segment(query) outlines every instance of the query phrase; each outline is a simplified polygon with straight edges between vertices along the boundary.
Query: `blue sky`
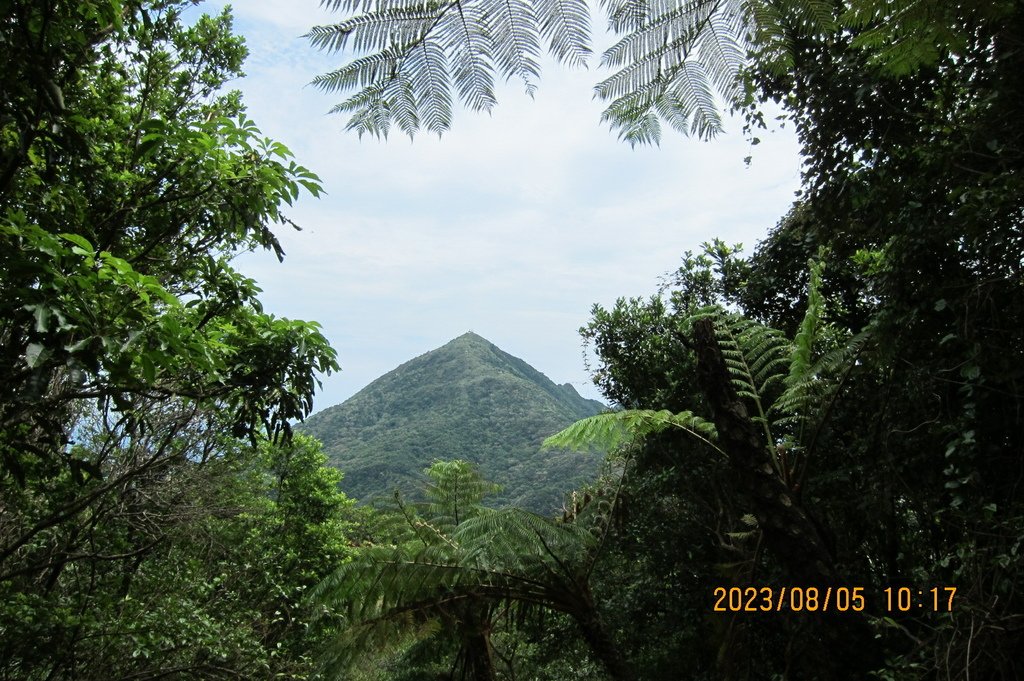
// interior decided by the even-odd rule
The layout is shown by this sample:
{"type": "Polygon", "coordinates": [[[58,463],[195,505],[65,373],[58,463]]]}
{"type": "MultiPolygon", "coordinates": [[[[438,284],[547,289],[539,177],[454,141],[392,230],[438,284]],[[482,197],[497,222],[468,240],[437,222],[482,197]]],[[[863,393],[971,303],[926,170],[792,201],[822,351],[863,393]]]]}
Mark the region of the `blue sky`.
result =
{"type": "MultiPolygon", "coordinates": [[[[250,50],[245,79],[235,83],[263,134],[285,143],[302,163],[321,176],[327,195],[318,200],[305,196],[288,214],[304,231],[278,230],[287,255],[283,264],[268,254],[243,255],[235,264],[261,284],[265,308],[276,315],[319,321],[338,354],[343,371],[325,378],[316,411],[341,402],[383,373],[470,330],[530,363],[558,383],[571,382],[584,396],[601,398],[587,376],[578,332],[596,302],[609,307],[618,297],[647,296],[656,291],[659,276],[677,268],[683,252],[715,237],[744,244],[748,253],[788,209],[800,182],[796,139],[789,128],[760,134],[761,144],[753,148],[734,119],[727,134],[706,143],[666,131],[661,146],[632,149],[599,122],[602,104],[592,99],[592,87],[602,76],[595,59],[588,71],[547,65],[533,100],[515,82],[503,87],[492,115],[458,111],[452,131],[443,137],[397,135],[384,142],[344,132],[345,118],[326,113],[341,97],[305,86],[314,76],[340,64],[341,58],[316,52],[300,36],[313,26],[333,20],[316,0],[244,0],[233,5],[236,31],[245,36],[250,50]]],[[[208,2],[203,11],[216,12],[224,3],[208,2]]]]}

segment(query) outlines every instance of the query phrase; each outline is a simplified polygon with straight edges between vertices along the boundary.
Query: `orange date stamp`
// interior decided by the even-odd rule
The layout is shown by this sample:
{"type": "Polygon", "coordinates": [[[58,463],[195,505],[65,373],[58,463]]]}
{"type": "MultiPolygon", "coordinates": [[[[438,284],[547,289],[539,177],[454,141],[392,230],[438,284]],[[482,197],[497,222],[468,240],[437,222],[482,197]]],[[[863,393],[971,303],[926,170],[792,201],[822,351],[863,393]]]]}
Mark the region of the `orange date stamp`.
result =
{"type": "MultiPolygon", "coordinates": [[[[868,605],[865,594],[865,587],[830,586],[826,587],[778,587],[764,586],[730,587],[718,586],[713,589],[713,612],[745,612],[863,612],[868,605]]],[[[957,588],[948,586],[925,589],[913,589],[909,587],[888,587],[882,590],[885,598],[879,599],[878,607],[888,613],[933,612],[952,612],[957,588]]]]}

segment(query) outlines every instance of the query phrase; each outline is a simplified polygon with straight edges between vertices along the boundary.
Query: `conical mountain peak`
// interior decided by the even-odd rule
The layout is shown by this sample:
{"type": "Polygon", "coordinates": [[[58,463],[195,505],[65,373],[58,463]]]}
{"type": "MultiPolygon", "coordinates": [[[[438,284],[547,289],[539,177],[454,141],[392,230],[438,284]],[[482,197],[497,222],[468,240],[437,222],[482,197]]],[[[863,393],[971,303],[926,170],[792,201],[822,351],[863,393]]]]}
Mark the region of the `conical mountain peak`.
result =
{"type": "Polygon", "coordinates": [[[544,512],[556,509],[563,493],[584,481],[596,469],[600,457],[538,451],[543,439],[579,419],[599,412],[604,405],[581,397],[569,384],[559,386],[524,361],[507,353],[471,330],[440,347],[407,362],[377,379],[342,404],[331,407],[310,418],[301,428],[321,439],[333,463],[344,472],[343,489],[358,500],[388,494],[397,486],[409,493],[420,487],[422,471],[435,459],[466,459],[479,465],[483,474],[505,488],[497,502],[517,505],[544,512]]]}

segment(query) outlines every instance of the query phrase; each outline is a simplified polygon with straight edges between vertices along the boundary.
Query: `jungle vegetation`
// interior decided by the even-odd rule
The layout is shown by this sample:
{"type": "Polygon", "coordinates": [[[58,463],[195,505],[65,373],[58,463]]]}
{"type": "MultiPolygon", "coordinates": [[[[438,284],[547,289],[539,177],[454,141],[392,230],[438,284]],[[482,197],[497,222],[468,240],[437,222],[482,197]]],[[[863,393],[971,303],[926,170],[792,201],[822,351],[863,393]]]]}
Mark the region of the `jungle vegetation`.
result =
{"type": "Polygon", "coordinates": [[[183,24],[180,12],[187,2],[96,0],[69,3],[14,0],[0,4],[0,500],[0,679],[299,678],[315,669],[314,648],[299,604],[305,590],[348,554],[346,526],[351,504],[337,489],[338,473],[326,467],[318,442],[290,436],[290,422],[309,413],[316,381],[314,371],[337,370],[335,355],[314,323],[276,318],[261,310],[256,283],[231,268],[231,256],[254,247],[281,252],[272,228],[288,222],[282,210],[302,192],[320,193],[317,177],[294,161],[286,147],[263,137],[224,83],[238,75],[246,52],[226,13],[183,24]]]}
{"type": "MultiPolygon", "coordinates": [[[[231,269],[230,255],[253,247],[281,251],[273,232],[299,192],[320,193],[320,181],[246,118],[240,97],[222,88],[246,53],[226,14],[183,25],[184,0],[5,0],[0,18],[0,373],[0,677],[10,679],[303,678],[425,679],[1018,679],[1024,634],[1024,502],[1024,271],[1024,121],[1024,7],[1014,0],[965,3],[934,0],[704,0],[656,3],[608,0],[599,6],[619,40],[601,59],[616,70],[595,92],[609,102],[605,118],[630,143],[656,142],[663,126],[712,137],[726,108],[744,117],[753,137],[771,101],[798,132],[804,159],[801,198],[749,254],[715,239],[689,254],[658,295],[595,308],[581,334],[598,356],[593,379],[617,411],[583,420],[554,436],[551,445],[613,448],[603,475],[571,495],[555,518],[483,504],[494,488],[466,461],[435,462],[427,468],[423,502],[399,498],[380,512],[353,508],[316,442],[290,430],[310,409],[317,371],[337,370],[336,357],[314,323],[274,318],[260,309],[257,284],[231,269]],[[864,609],[715,613],[715,588],[863,589],[864,609]],[[956,588],[952,601],[932,602],[929,589],[956,588]],[[886,588],[910,597],[887,604],[886,588]]],[[[534,88],[543,50],[572,65],[589,58],[591,7],[581,1],[327,0],[343,17],[309,37],[350,60],[316,83],[351,95],[337,107],[360,133],[445,131],[458,100],[482,111],[495,106],[493,81],[511,76],[534,88]]]]}

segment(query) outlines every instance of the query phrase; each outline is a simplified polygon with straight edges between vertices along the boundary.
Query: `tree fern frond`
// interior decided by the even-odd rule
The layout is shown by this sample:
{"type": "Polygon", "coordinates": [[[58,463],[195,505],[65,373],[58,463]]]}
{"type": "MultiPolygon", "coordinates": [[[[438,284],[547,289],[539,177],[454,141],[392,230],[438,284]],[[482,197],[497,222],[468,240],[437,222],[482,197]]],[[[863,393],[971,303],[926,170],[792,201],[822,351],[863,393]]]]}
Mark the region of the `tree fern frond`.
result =
{"type": "Polygon", "coordinates": [[[432,483],[427,489],[428,503],[422,508],[434,516],[426,519],[402,511],[409,525],[429,526],[433,533],[417,533],[417,539],[394,546],[370,546],[359,549],[350,561],[341,565],[310,592],[309,601],[339,636],[328,651],[327,668],[340,675],[360,656],[373,649],[389,649],[432,634],[454,636],[463,649],[480,643],[480,632],[490,630],[499,611],[506,614],[508,622],[521,623],[533,620],[546,610],[567,613],[580,622],[590,622],[599,617],[589,591],[588,576],[602,538],[590,533],[585,525],[555,521],[518,509],[495,511],[478,505],[488,486],[465,461],[435,462],[427,471],[432,483]]]}
{"type": "MultiPolygon", "coordinates": [[[[621,68],[595,88],[602,99],[614,99],[602,117],[628,132],[639,123],[656,137],[655,128],[645,117],[652,112],[679,132],[708,138],[722,130],[718,96],[729,102],[738,96],[738,73],[744,62],[743,36],[728,33],[743,23],[735,17],[742,13],[739,4],[730,1],[653,3],[647,7],[648,15],[602,55],[602,64],[621,68]],[[622,100],[637,92],[647,92],[646,110],[635,107],[644,100],[632,99],[633,108],[627,109],[622,100]]],[[[627,3],[624,7],[634,11],[638,6],[627,3]]]]}
{"type": "Polygon", "coordinates": [[[871,340],[871,330],[865,330],[820,357],[797,379],[788,377],[785,391],[780,396],[773,405],[772,411],[778,415],[776,421],[780,423],[817,423],[837,390],[841,387],[841,376],[853,367],[857,357],[865,348],[871,340]]]}
{"type": "Polygon", "coordinates": [[[676,99],[692,102],[690,134],[703,138],[708,138],[722,131],[723,127],[707,70],[700,61],[691,60],[683,64],[672,78],[676,85],[670,89],[676,99]]]}
{"type": "Polygon", "coordinates": [[[734,378],[734,387],[739,392],[750,392],[757,396],[756,403],[758,414],[763,418],[765,410],[763,402],[768,387],[781,379],[788,364],[791,346],[780,332],[737,315],[722,314],[716,322],[715,328],[727,367],[734,378]]]}
{"type": "Polygon", "coordinates": [[[577,67],[586,65],[587,60],[591,54],[590,43],[590,10],[585,0],[552,0],[538,3],[536,9],[541,39],[549,41],[549,51],[558,60],[577,67]]]}
{"type": "Polygon", "coordinates": [[[521,509],[514,508],[478,515],[461,524],[453,537],[463,545],[476,547],[472,560],[488,566],[502,566],[502,570],[528,571],[533,565],[548,564],[550,569],[557,571],[567,562],[577,561],[596,544],[595,538],[586,528],[572,523],[556,523],[550,519],[521,509]],[[545,547],[541,551],[539,541],[545,547]]]}
{"type": "Polygon", "coordinates": [[[708,72],[717,90],[728,100],[734,100],[738,95],[740,67],[744,64],[746,59],[745,48],[738,31],[744,29],[737,19],[739,13],[733,16],[717,15],[711,18],[705,29],[698,34],[695,44],[697,51],[707,59],[708,72]]]}
{"type": "Polygon", "coordinates": [[[653,108],[662,95],[663,87],[661,83],[654,83],[648,89],[628,94],[616,100],[602,113],[601,121],[610,123],[612,128],[618,131],[619,138],[628,142],[633,146],[637,144],[659,144],[661,137],[661,125],[653,108]]]}
{"type": "Polygon", "coordinates": [[[763,340],[750,354],[754,357],[749,365],[749,370],[759,393],[765,393],[767,386],[784,380],[789,368],[788,357],[781,351],[788,350],[793,346],[785,341],[784,335],[772,333],[772,338],[763,340]]]}
{"type": "Polygon", "coordinates": [[[391,123],[391,114],[383,94],[387,88],[386,83],[363,90],[332,108],[331,113],[348,113],[352,114],[346,126],[346,130],[356,130],[360,136],[367,132],[379,137],[387,137],[391,123]]]}
{"type": "Polygon", "coordinates": [[[759,324],[740,315],[728,313],[717,306],[700,310],[689,318],[688,325],[699,319],[711,317],[717,341],[734,389],[738,396],[746,400],[754,409],[751,420],[763,429],[766,448],[774,447],[773,423],[768,416],[772,402],[770,393],[784,380],[785,372],[789,365],[791,345],[781,332],[759,324]]]}
{"type": "Polygon", "coordinates": [[[665,121],[675,130],[683,134],[688,134],[692,129],[691,121],[695,115],[690,102],[674,91],[670,90],[654,102],[654,110],[660,119],[665,121]]]}
{"type": "Polygon", "coordinates": [[[670,429],[682,429],[720,452],[713,442],[718,436],[712,423],[688,411],[676,414],[666,410],[624,410],[599,414],[579,421],[545,440],[542,446],[546,448],[562,448],[580,450],[598,448],[612,451],[630,442],[670,429]]]}
{"type": "Polygon", "coordinates": [[[811,367],[811,358],[814,344],[817,340],[824,303],[823,297],[821,293],[821,275],[823,266],[820,260],[812,261],[808,263],[810,272],[807,300],[807,309],[794,339],[794,350],[787,382],[791,384],[801,381],[806,377],[811,367]]]}
{"type": "Polygon", "coordinates": [[[809,35],[818,35],[831,33],[838,29],[839,21],[835,10],[836,4],[828,0],[793,0],[792,6],[804,32],[809,35]]]}
{"type": "Polygon", "coordinates": [[[771,408],[777,423],[793,428],[799,441],[808,451],[813,449],[816,438],[847,374],[855,365],[857,356],[861,353],[870,337],[869,329],[844,341],[815,360],[813,356],[823,329],[822,318],[825,302],[821,289],[823,265],[820,259],[809,263],[810,271],[807,309],[796,334],[789,369],[785,381],[785,389],[771,408]],[[807,437],[808,426],[814,431],[807,437]]]}
{"type": "Polygon", "coordinates": [[[439,620],[459,621],[466,607],[481,613],[488,602],[513,607],[540,605],[566,607],[550,589],[549,573],[566,570],[593,542],[588,533],[519,510],[478,514],[460,526],[457,538],[460,550],[450,551],[441,546],[423,547],[412,551],[404,547],[372,547],[362,551],[354,560],[339,567],[310,593],[311,602],[340,623],[340,635],[332,651],[332,663],[340,669],[352,662],[357,653],[394,644],[412,631],[433,633],[439,629],[429,623],[439,620]]]}
{"type": "Polygon", "coordinates": [[[600,64],[604,67],[621,67],[648,57],[653,53],[662,49],[665,45],[680,39],[687,41],[681,44],[689,44],[695,37],[687,24],[681,21],[690,15],[686,6],[679,6],[658,17],[656,21],[627,33],[614,44],[603,52],[600,64]]]}
{"type": "Polygon", "coordinates": [[[619,138],[634,147],[638,144],[650,144],[659,145],[661,140],[661,124],[657,115],[650,107],[638,107],[627,101],[620,100],[607,108],[602,115],[602,121],[611,123],[613,130],[616,130],[619,138]]]}
{"type": "Polygon", "coordinates": [[[759,60],[767,68],[778,75],[788,73],[793,67],[793,49],[788,36],[783,15],[776,3],[771,0],[747,0],[745,10],[750,18],[749,22],[753,29],[750,36],[759,60]]]}
{"type": "Polygon", "coordinates": [[[536,81],[540,75],[539,59],[541,51],[537,26],[537,20],[532,4],[523,0],[481,0],[482,15],[493,45],[493,56],[498,67],[508,78],[517,77],[523,81],[528,93],[532,94],[536,87],[536,81]]]}
{"type": "Polygon", "coordinates": [[[419,119],[426,130],[439,135],[450,128],[452,113],[452,100],[448,68],[445,52],[432,40],[424,40],[410,52],[407,59],[408,70],[411,74],[411,84],[416,103],[415,109],[420,112],[419,119]]]}
{"type": "Polygon", "coordinates": [[[348,39],[348,34],[337,24],[325,25],[314,26],[304,37],[308,39],[315,48],[330,52],[337,52],[342,50],[348,39]]]}
{"type": "Polygon", "coordinates": [[[642,92],[651,88],[653,84],[667,80],[667,66],[664,59],[669,56],[685,58],[689,39],[684,36],[674,39],[654,49],[633,61],[596,85],[595,92],[601,99],[611,99],[624,97],[636,92],[642,92]]]}
{"type": "Polygon", "coordinates": [[[319,75],[311,81],[312,85],[325,91],[337,91],[370,86],[379,81],[386,81],[397,69],[399,62],[399,57],[393,50],[387,50],[353,60],[344,66],[328,73],[319,75]]]}
{"type": "Polygon", "coordinates": [[[500,486],[484,479],[474,465],[464,460],[454,460],[448,461],[436,460],[424,471],[429,481],[423,490],[427,501],[422,507],[422,511],[427,517],[427,522],[440,526],[447,530],[452,530],[463,522],[485,510],[481,503],[487,496],[500,491],[500,486]]]}
{"type": "Polygon", "coordinates": [[[355,95],[335,106],[331,111],[335,113],[352,113],[346,128],[357,131],[361,137],[364,133],[386,138],[390,130],[391,123],[395,122],[403,132],[411,135],[419,129],[418,113],[411,84],[406,78],[399,76],[363,89],[355,95]]]}
{"type": "Polygon", "coordinates": [[[436,6],[429,4],[418,4],[414,6],[402,7],[389,6],[385,9],[358,15],[331,25],[314,27],[304,36],[318,49],[329,52],[339,52],[347,48],[360,52],[386,49],[395,45],[409,44],[422,37],[439,16],[436,6]]]}
{"type": "Polygon", "coordinates": [[[627,33],[639,30],[645,27],[646,20],[649,15],[649,2],[645,0],[601,0],[600,4],[608,19],[610,29],[616,33],[627,33]]]}
{"type": "Polygon", "coordinates": [[[411,137],[420,129],[420,113],[412,84],[407,77],[400,76],[390,82],[386,91],[386,111],[403,132],[411,137]]]}
{"type": "Polygon", "coordinates": [[[439,43],[449,54],[456,89],[462,101],[473,110],[489,111],[496,103],[490,39],[484,30],[484,24],[478,5],[461,2],[456,4],[456,11],[447,13],[438,25],[437,37],[439,43]]]}
{"type": "MultiPolygon", "coordinates": [[[[520,78],[531,95],[539,78],[542,44],[554,58],[581,67],[590,55],[590,9],[584,0],[326,0],[325,6],[351,15],[337,23],[312,28],[306,36],[315,47],[330,52],[353,50],[360,65],[338,69],[313,81],[321,89],[366,92],[391,79],[406,78],[415,92],[413,110],[391,107],[389,101],[374,96],[352,97],[332,111],[351,113],[350,129],[382,135],[399,114],[404,117],[398,126],[408,133],[421,127],[439,133],[450,128],[453,93],[471,109],[488,110],[495,104],[494,77],[520,78]]],[[[596,87],[599,96],[608,102],[602,117],[630,143],[659,141],[662,121],[681,133],[710,137],[722,128],[718,101],[733,102],[738,95],[736,76],[744,61],[747,30],[740,0],[620,0],[603,3],[611,26],[622,38],[604,54],[603,62],[618,70],[596,87]]]]}
{"type": "Polygon", "coordinates": [[[381,0],[321,0],[321,6],[333,11],[342,11],[351,13],[358,12],[369,12],[384,4],[381,0]]]}

